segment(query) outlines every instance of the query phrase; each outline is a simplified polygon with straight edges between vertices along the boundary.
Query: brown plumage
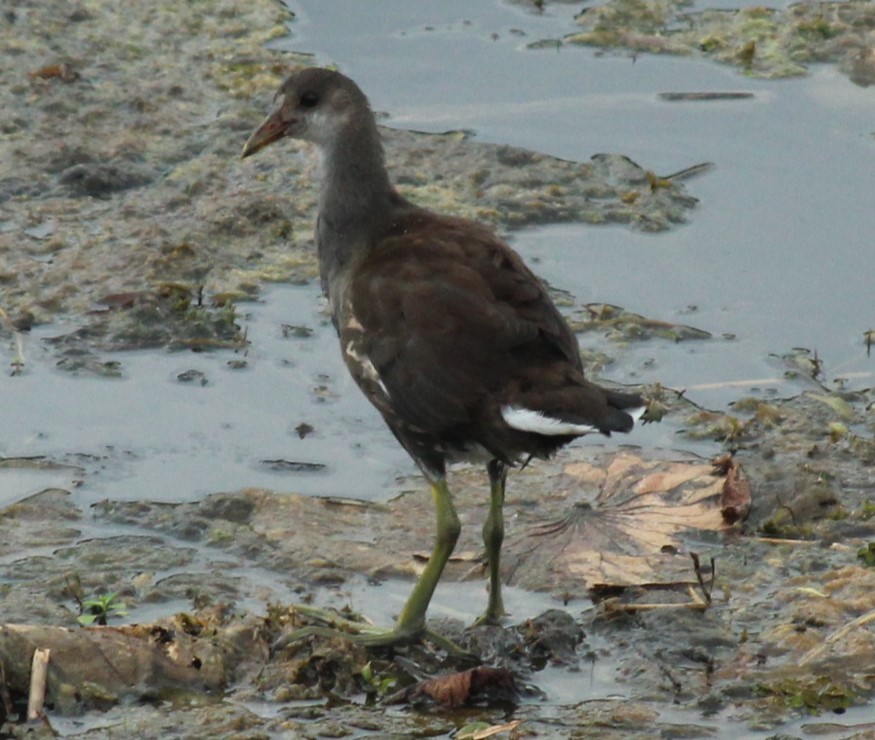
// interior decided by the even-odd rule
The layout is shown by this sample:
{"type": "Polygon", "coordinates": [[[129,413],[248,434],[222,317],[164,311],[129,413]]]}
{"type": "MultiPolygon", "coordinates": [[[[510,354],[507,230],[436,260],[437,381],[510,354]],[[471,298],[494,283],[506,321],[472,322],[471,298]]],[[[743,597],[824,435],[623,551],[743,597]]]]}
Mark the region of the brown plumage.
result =
{"type": "Polygon", "coordinates": [[[494,620],[503,615],[498,564],[503,531],[502,508],[507,467],[534,457],[545,457],[583,433],[630,432],[641,397],[602,388],[584,379],[577,341],[540,282],[511,248],[480,224],[431,212],[408,202],[393,189],[386,173],[378,130],[368,102],[355,83],[337,72],[313,68],[292,74],[278,91],[279,105],[245,144],[244,157],[285,136],[316,142],[322,151],[324,169],[317,226],[317,240],[323,288],[329,297],[344,359],[353,377],[427,477],[435,496],[438,514],[437,540],[431,560],[392,632],[379,642],[389,643],[412,638],[422,632],[428,602],[458,536],[459,524],[446,483],[446,463],[458,459],[486,461],[493,500],[483,534],[490,566],[490,597],[485,619],[494,620]]]}

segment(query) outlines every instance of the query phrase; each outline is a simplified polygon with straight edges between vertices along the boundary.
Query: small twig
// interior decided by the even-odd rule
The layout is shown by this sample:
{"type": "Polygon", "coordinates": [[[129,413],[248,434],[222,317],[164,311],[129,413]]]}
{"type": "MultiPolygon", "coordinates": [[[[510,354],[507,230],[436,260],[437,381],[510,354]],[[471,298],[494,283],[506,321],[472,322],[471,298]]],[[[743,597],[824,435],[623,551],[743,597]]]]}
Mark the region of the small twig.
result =
{"type": "Polygon", "coordinates": [[[702,574],[701,566],[699,557],[697,553],[692,552],[690,553],[694,566],[694,570],[706,604],[710,604],[714,585],[716,572],[715,560],[712,556],[710,560],[710,583],[706,587],[702,574]]]}
{"type": "Polygon", "coordinates": [[[522,720],[515,720],[501,725],[495,725],[479,730],[474,731],[473,734],[460,736],[466,740],[485,740],[497,734],[514,730],[524,721],[522,720]]]}
{"type": "Polygon", "coordinates": [[[810,540],[785,538],[765,537],[747,537],[744,539],[766,544],[783,545],[805,545],[809,546],[822,544],[822,540],[810,540]]]}
{"type": "MultiPolygon", "coordinates": [[[[694,391],[717,390],[738,387],[765,386],[770,385],[780,385],[787,382],[787,379],[782,377],[763,377],[759,378],[753,378],[704,383],[691,385],[684,389],[684,392],[694,390],[694,391]]],[[[871,378],[874,373],[866,371],[858,371],[860,372],[842,373],[843,378],[858,380],[871,378]]]]}
{"type": "Polygon", "coordinates": [[[670,180],[685,180],[704,173],[715,167],[712,162],[704,162],[686,168],[668,175],[665,175],[663,179],[670,180]]]}
{"type": "Polygon", "coordinates": [[[853,630],[875,620],[875,609],[874,609],[853,620],[829,636],[820,644],[804,655],[799,662],[800,667],[805,665],[822,654],[834,643],[840,640],[853,630]]]}
{"type": "Polygon", "coordinates": [[[8,688],[3,661],[0,659],[0,701],[2,701],[4,715],[7,719],[14,716],[14,706],[8,688]]]}
{"type": "Polygon", "coordinates": [[[44,716],[44,707],[46,690],[48,665],[51,652],[49,648],[38,649],[33,652],[31,677],[28,700],[27,715],[28,722],[40,719],[44,716]]]}
{"type": "Polygon", "coordinates": [[[604,602],[604,609],[608,612],[621,612],[632,613],[648,611],[665,610],[690,610],[705,611],[709,605],[696,596],[693,596],[693,601],[682,603],[621,604],[614,600],[608,600],[604,602]]]}
{"type": "Polygon", "coordinates": [[[5,325],[11,331],[15,345],[15,353],[11,363],[13,376],[19,375],[23,372],[25,365],[24,345],[22,335],[12,322],[4,309],[0,308],[0,324],[5,325]]]}

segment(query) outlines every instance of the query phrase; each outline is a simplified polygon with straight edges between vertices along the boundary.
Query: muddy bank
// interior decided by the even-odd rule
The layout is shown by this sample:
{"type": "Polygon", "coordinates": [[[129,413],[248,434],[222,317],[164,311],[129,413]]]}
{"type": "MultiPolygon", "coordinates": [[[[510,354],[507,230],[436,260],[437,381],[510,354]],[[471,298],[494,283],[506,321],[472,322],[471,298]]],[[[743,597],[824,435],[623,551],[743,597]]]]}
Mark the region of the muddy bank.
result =
{"type": "MultiPolygon", "coordinates": [[[[464,629],[462,622],[440,620],[433,626],[513,675],[520,731],[579,737],[648,736],[682,709],[684,732],[707,732],[712,720],[751,730],[775,727],[804,714],[830,716],[870,701],[875,571],[861,554],[875,538],[871,394],[844,396],[821,389],[740,413],[732,445],[751,482],[753,505],[749,520],[708,530],[699,514],[675,537],[641,525],[661,556],[644,576],[630,560],[618,561],[631,586],[603,567],[596,575],[581,575],[578,548],[593,544],[584,524],[587,516],[616,522],[619,512],[605,497],[605,476],[629,476],[623,491],[692,485],[695,501],[713,485],[708,464],[689,455],[576,447],[513,477],[508,492],[505,580],[533,591],[545,588],[557,612],[501,628],[464,629]],[[608,666],[626,699],[586,701],[586,690],[549,720],[538,711],[541,682],[576,681],[589,665],[608,666]],[[699,590],[688,557],[693,551],[704,564],[714,559],[716,575],[699,590]],[[597,608],[564,607],[607,579],[612,589],[595,588],[597,608]],[[555,525],[574,512],[581,527],[576,538],[555,525]],[[690,601],[689,588],[653,588],[660,579],[693,586],[700,596],[690,601]],[[834,434],[839,423],[849,425],[845,435],[834,434]]],[[[489,708],[410,713],[394,703],[404,686],[467,667],[422,648],[403,649],[400,663],[387,653],[314,637],[272,653],[269,646],[286,631],[310,620],[287,604],[310,602],[326,589],[342,592],[353,579],[365,577],[376,590],[399,578],[409,582],[421,568],[431,533],[431,510],[420,480],[411,479],[387,505],[313,498],[257,489],[217,494],[187,505],[105,501],[82,512],[66,489],[49,489],[2,510],[4,622],[76,627],[78,611],[71,583],[84,594],[116,593],[135,622],[138,614],[184,609],[189,613],[149,627],[195,641],[186,652],[217,668],[188,689],[203,698],[164,710],[185,737],[209,714],[210,732],[231,737],[235,731],[292,732],[304,737],[330,736],[340,727],[425,735],[450,733],[476,718],[496,725],[507,719],[507,702],[488,701],[489,708]],[[241,605],[265,604],[260,616],[241,605]]],[[[480,471],[462,468],[452,477],[464,530],[446,580],[483,581],[478,528],[484,516],[486,480],[480,471]]],[[[109,709],[87,721],[111,727],[121,693],[82,695],[65,709],[109,709]]],[[[144,737],[161,737],[168,725],[153,728],[155,708],[127,709],[125,723],[144,737]]],[[[703,412],[676,398],[665,398],[670,410],[700,428],[703,412]]],[[[677,521],[682,503],[673,493],[665,500],[677,521]]],[[[128,699],[154,694],[134,685],[128,699]]],[[[6,467],[35,464],[7,459],[6,467]]],[[[179,691],[178,681],[157,693],[179,691]]]]}

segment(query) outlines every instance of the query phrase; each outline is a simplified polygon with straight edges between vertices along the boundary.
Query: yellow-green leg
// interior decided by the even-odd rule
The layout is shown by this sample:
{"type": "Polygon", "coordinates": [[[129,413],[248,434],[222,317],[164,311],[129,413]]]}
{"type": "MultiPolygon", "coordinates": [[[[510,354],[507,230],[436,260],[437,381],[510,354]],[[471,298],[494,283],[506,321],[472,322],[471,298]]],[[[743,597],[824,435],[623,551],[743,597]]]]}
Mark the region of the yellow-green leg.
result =
{"type": "Polygon", "coordinates": [[[461,524],[455,509],[445,478],[442,477],[429,481],[436,508],[437,531],[434,547],[426,566],[404,607],[393,631],[398,637],[414,636],[421,633],[425,625],[426,611],[445,566],[451,555],[458,539],[461,529],[461,524]]]}
{"type": "Polygon", "coordinates": [[[504,537],[504,525],[503,510],[507,472],[506,464],[494,459],[487,467],[490,480],[490,503],[489,512],[482,531],[489,571],[489,594],[487,608],[483,616],[477,620],[477,624],[498,622],[506,613],[501,593],[500,552],[504,537]]]}
{"type": "Polygon", "coordinates": [[[311,635],[342,637],[363,645],[382,646],[410,643],[424,636],[450,653],[465,654],[463,650],[448,640],[425,629],[425,617],[432,596],[459,537],[461,526],[445,477],[429,478],[429,484],[435,501],[437,528],[435,543],[429,561],[405,604],[393,630],[381,630],[339,618],[322,610],[309,607],[299,607],[299,611],[311,617],[320,619],[331,626],[310,626],[295,631],[284,636],[273,645],[274,650],[278,650],[301,638],[311,635]]]}

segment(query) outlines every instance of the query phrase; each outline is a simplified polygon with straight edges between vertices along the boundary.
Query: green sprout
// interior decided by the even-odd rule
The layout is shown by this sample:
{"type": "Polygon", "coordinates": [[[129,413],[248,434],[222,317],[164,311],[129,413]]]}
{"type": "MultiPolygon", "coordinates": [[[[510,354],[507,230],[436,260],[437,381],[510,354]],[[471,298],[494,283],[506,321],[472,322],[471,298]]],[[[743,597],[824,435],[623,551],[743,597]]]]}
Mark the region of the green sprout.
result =
{"type": "Polygon", "coordinates": [[[124,602],[116,601],[117,593],[112,593],[81,601],[80,608],[82,612],[77,619],[78,623],[83,626],[89,626],[95,624],[106,627],[107,621],[110,617],[123,617],[128,615],[124,602]]]}
{"type": "Polygon", "coordinates": [[[871,542],[868,544],[858,549],[857,556],[863,563],[867,567],[875,567],[875,542],[871,542]]]}

